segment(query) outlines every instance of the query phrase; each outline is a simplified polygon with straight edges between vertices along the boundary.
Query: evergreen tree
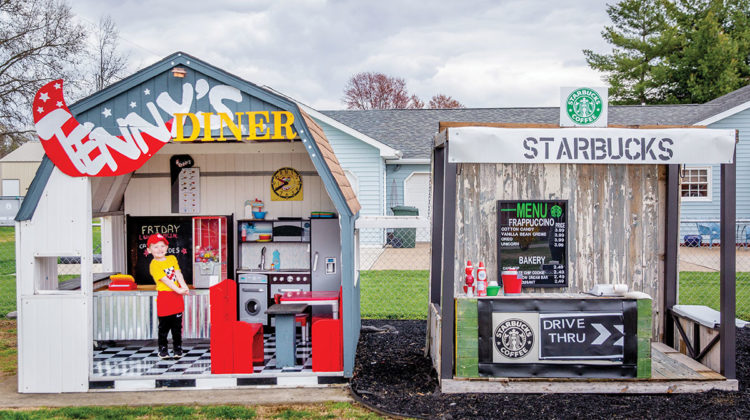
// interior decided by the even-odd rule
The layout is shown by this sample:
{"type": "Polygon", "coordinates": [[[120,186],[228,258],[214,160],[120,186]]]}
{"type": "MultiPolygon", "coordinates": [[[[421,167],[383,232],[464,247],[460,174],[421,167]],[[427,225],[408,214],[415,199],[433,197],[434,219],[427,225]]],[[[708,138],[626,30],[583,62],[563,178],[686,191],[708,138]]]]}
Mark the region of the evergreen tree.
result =
{"type": "Polygon", "coordinates": [[[678,46],[666,58],[668,65],[665,72],[666,88],[666,101],[672,103],[703,103],[742,87],[750,82],[750,0],[680,0],[674,3],[666,3],[667,15],[672,26],[678,29],[678,46]]]}
{"type": "Polygon", "coordinates": [[[663,81],[654,76],[665,74],[658,69],[663,65],[663,59],[667,52],[674,44],[674,31],[666,24],[665,7],[661,0],[623,0],[614,5],[607,5],[607,13],[614,25],[605,27],[601,37],[614,46],[611,54],[598,54],[588,49],[583,52],[590,67],[605,73],[604,80],[609,83],[609,95],[612,103],[629,104],[652,103],[661,101],[664,94],[662,89],[663,81]]]}

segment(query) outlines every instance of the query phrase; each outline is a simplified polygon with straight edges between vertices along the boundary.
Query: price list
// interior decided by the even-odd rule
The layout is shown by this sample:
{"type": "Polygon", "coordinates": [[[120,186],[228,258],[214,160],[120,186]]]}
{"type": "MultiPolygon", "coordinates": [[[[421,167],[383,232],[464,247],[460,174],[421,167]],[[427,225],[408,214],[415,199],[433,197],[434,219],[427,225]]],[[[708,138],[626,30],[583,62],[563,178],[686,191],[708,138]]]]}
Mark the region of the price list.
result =
{"type": "Polygon", "coordinates": [[[498,279],[503,270],[516,268],[523,278],[523,287],[567,287],[567,200],[499,200],[497,204],[497,221],[498,279]]]}

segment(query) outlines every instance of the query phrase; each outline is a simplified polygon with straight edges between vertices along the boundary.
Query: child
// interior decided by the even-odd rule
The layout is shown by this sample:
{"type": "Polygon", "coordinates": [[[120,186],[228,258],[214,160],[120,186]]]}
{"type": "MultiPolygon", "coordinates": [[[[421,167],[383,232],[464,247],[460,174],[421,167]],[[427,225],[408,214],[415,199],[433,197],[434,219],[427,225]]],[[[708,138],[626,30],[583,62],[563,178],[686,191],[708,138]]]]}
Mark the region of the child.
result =
{"type": "Polygon", "coordinates": [[[168,240],[161,234],[157,233],[150,236],[147,242],[147,250],[154,257],[150,265],[150,272],[156,284],[157,296],[158,334],[158,354],[160,358],[165,359],[169,357],[167,336],[172,332],[174,358],[181,358],[183,354],[181,346],[182,342],[182,313],[184,309],[183,295],[187,295],[189,291],[182,274],[177,260],[174,255],[166,255],[168,248],[168,240]]]}

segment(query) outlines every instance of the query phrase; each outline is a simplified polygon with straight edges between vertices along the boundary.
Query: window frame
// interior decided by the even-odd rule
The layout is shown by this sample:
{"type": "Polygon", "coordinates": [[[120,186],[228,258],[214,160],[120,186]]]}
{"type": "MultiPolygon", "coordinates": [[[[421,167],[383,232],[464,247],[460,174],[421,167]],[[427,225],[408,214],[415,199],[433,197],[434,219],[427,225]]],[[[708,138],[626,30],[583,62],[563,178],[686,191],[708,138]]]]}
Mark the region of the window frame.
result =
{"type": "Polygon", "coordinates": [[[712,180],[713,168],[709,166],[698,166],[690,167],[683,167],[683,172],[685,173],[685,177],[681,177],[680,188],[680,193],[681,201],[690,202],[712,202],[712,180]],[[683,185],[688,184],[696,184],[701,182],[687,182],[688,176],[687,171],[700,171],[702,170],[706,171],[706,197],[696,196],[683,196],[683,185]]]}

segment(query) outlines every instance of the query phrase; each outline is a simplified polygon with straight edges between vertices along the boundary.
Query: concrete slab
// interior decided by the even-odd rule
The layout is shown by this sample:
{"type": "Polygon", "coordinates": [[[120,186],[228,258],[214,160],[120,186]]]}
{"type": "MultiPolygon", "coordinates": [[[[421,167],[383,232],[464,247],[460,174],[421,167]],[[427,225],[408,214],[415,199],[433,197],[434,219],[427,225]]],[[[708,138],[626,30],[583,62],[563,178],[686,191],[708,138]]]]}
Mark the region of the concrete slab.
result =
{"type": "Polygon", "coordinates": [[[84,393],[46,394],[21,394],[17,392],[17,376],[0,377],[0,408],[5,409],[81,406],[144,406],[173,405],[208,405],[237,404],[267,405],[278,404],[297,404],[320,403],[329,401],[340,402],[352,402],[347,385],[341,385],[322,388],[255,388],[216,390],[179,389],[123,392],[110,391],[96,391],[84,393]]]}

